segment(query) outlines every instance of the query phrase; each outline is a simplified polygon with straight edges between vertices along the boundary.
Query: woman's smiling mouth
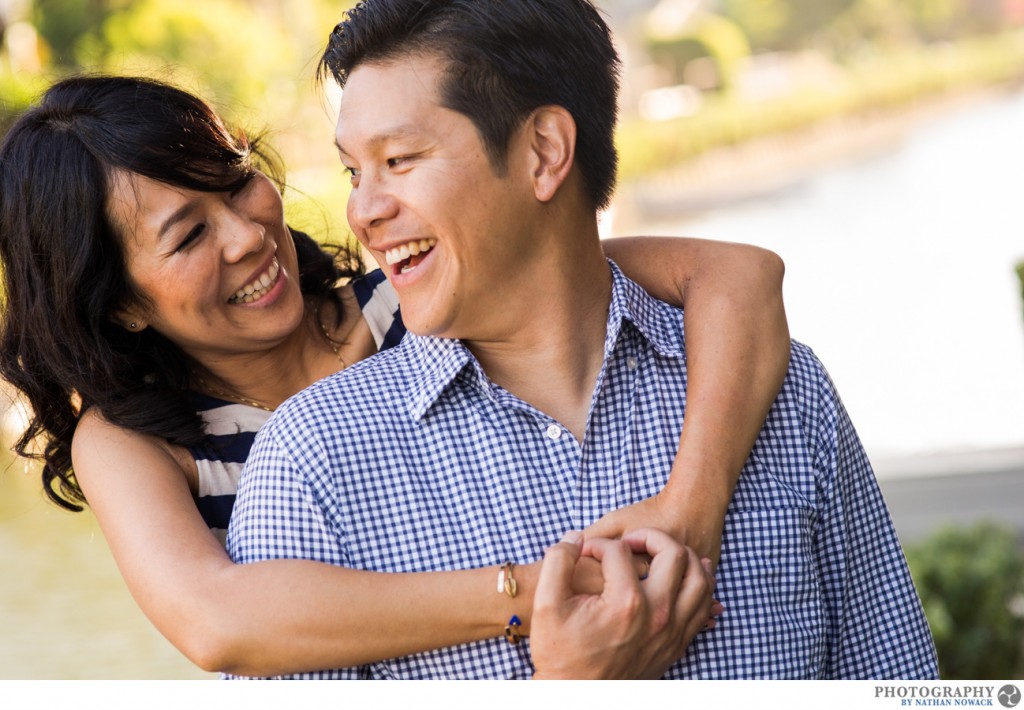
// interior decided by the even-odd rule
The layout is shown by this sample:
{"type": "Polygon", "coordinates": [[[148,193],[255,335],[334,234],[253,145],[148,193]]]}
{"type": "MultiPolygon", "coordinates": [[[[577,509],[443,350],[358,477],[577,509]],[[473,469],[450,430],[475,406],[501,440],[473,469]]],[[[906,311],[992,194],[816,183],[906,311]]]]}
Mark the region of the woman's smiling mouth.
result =
{"type": "Polygon", "coordinates": [[[275,256],[266,271],[258,276],[251,282],[247,284],[234,293],[227,301],[232,304],[251,303],[259,300],[269,292],[277,281],[280,271],[280,264],[275,256]]]}

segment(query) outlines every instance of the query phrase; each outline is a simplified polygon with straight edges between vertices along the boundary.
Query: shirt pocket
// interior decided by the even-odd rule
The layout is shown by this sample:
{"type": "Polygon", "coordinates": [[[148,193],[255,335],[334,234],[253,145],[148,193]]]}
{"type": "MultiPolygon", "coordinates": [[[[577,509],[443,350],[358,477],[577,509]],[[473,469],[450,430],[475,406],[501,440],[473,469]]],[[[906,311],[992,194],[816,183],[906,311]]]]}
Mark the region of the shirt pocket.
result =
{"type": "Polygon", "coordinates": [[[813,545],[816,514],[810,507],[788,507],[774,509],[730,511],[724,530],[721,560],[717,573],[716,597],[725,605],[725,611],[714,631],[702,635],[703,647],[697,649],[700,677],[765,678],[814,678],[819,676],[824,665],[828,624],[819,568],[816,562],[813,545]]]}

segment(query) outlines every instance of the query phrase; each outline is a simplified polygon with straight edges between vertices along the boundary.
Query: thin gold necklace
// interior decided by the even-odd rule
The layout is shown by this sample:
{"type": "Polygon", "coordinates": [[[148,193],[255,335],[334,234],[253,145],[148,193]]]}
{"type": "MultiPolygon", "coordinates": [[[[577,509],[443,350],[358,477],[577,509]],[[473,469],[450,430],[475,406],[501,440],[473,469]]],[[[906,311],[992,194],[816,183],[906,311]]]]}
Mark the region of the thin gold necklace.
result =
{"type": "Polygon", "coordinates": [[[192,370],[191,374],[194,380],[207,392],[225,400],[237,402],[258,408],[273,413],[274,409],[259,401],[247,398],[235,392],[230,392],[212,385],[194,370],[192,370]]]}
{"type": "MultiPolygon", "coordinates": [[[[245,397],[234,391],[230,391],[214,386],[193,369],[190,374],[200,386],[209,393],[229,401],[234,401],[258,408],[273,413],[274,408],[256,400],[245,397]]],[[[318,304],[313,312],[323,334],[341,366],[341,369],[345,369],[347,365],[340,351],[341,343],[334,340],[320,317],[318,304]]]]}
{"type": "Polygon", "coordinates": [[[341,365],[341,369],[345,369],[347,364],[340,352],[341,342],[335,341],[329,332],[321,317],[319,312],[320,302],[318,302],[314,310],[314,314],[317,322],[323,334],[335,355],[338,361],[341,365]]]}

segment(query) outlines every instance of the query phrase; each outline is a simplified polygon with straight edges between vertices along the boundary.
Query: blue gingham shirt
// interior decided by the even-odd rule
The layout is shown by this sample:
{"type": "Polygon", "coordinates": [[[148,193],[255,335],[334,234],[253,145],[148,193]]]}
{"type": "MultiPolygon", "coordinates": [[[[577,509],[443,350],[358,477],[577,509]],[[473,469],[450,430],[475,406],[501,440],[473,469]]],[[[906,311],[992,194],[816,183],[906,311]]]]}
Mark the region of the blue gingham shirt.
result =
{"type": "MultiPolygon", "coordinates": [[[[244,472],[228,539],[229,554],[242,564],[272,558],[308,558],[361,569],[392,572],[459,569],[537,560],[568,529],[582,529],[607,512],[656,494],[666,483],[684,417],[687,375],[682,312],[650,297],[612,265],[613,283],[602,368],[597,379],[583,446],[559,423],[491,382],[461,341],[407,335],[401,344],[304,391],[281,406],[258,436],[244,472]]],[[[827,374],[808,347],[794,343],[789,373],[739,481],[726,517],[716,593],[727,609],[714,630],[701,634],[666,678],[933,678],[937,669],[931,637],[890,519],[863,449],[827,374]]],[[[532,674],[528,643],[512,646],[499,637],[349,669],[303,674],[307,678],[526,678],[532,674]]],[[[495,619],[496,635],[506,620],[495,619]]]]}

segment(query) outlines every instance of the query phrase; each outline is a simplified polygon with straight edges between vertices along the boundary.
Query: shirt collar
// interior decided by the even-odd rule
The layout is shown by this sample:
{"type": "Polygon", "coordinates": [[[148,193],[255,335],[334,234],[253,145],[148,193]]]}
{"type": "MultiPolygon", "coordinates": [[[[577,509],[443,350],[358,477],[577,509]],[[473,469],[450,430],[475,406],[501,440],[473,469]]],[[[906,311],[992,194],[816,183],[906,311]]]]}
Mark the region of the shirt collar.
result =
{"type": "Polygon", "coordinates": [[[408,347],[411,367],[407,369],[410,377],[409,388],[410,392],[409,409],[415,419],[421,419],[430,407],[447,387],[466,366],[473,362],[479,370],[478,365],[470,352],[460,340],[415,335],[408,332],[403,341],[403,346],[408,347]]]}
{"type": "Polygon", "coordinates": [[[639,332],[662,355],[668,357],[683,357],[685,353],[681,312],[665,303],[655,300],[634,282],[625,277],[617,265],[609,259],[613,279],[611,300],[605,340],[605,360],[613,352],[621,332],[624,320],[630,322],[639,332]]]}
{"type": "MultiPolygon", "coordinates": [[[[609,260],[612,277],[612,290],[603,356],[607,361],[615,349],[625,321],[629,322],[665,357],[684,357],[682,321],[677,311],[666,304],[656,301],[636,284],[625,277],[617,265],[609,260]]],[[[471,366],[483,387],[489,386],[489,381],[479,364],[468,349],[460,340],[420,336],[409,333],[405,339],[411,361],[409,410],[415,419],[421,419],[442,393],[467,366],[471,366]]]]}

